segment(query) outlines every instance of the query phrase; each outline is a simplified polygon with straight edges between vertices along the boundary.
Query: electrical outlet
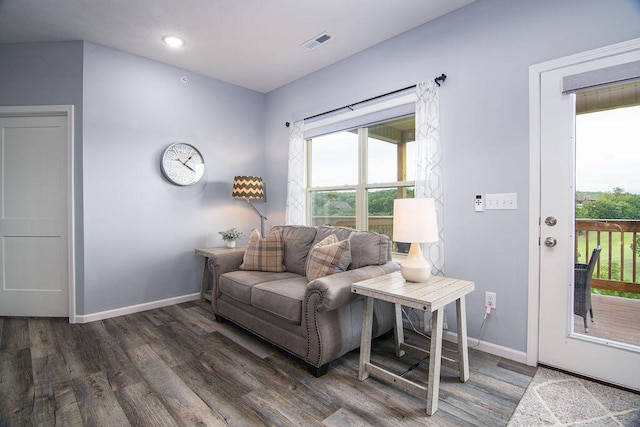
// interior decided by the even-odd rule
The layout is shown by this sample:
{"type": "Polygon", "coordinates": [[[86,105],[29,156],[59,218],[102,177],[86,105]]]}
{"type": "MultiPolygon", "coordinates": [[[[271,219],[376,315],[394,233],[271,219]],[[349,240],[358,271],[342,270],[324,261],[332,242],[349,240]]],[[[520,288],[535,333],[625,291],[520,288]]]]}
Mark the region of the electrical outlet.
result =
{"type": "Polygon", "coordinates": [[[494,292],[485,292],[485,306],[486,306],[490,305],[492,309],[496,309],[497,308],[496,303],[496,293],[494,292]]]}

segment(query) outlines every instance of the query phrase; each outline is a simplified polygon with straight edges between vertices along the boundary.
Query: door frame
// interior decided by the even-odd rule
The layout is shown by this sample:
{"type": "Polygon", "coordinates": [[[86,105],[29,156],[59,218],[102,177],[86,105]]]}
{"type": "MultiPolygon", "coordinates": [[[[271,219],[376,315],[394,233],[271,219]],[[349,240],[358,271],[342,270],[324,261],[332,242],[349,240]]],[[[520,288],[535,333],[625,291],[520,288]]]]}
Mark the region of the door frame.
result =
{"type": "Polygon", "coordinates": [[[67,178],[67,197],[68,201],[67,206],[67,239],[68,243],[67,248],[67,255],[69,311],[69,323],[76,323],[76,286],[75,263],[75,191],[74,181],[75,177],[74,170],[74,105],[40,105],[38,106],[0,106],[0,117],[58,116],[63,116],[67,118],[67,157],[68,161],[67,178]]]}
{"type": "Polygon", "coordinates": [[[634,39],[628,41],[534,65],[529,67],[529,132],[530,146],[529,154],[530,158],[529,167],[529,243],[528,308],[527,344],[526,364],[535,367],[538,363],[539,349],[540,271],[541,207],[541,110],[541,75],[545,72],[576,65],[604,59],[608,57],[640,49],[640,39],[634,39]]]}

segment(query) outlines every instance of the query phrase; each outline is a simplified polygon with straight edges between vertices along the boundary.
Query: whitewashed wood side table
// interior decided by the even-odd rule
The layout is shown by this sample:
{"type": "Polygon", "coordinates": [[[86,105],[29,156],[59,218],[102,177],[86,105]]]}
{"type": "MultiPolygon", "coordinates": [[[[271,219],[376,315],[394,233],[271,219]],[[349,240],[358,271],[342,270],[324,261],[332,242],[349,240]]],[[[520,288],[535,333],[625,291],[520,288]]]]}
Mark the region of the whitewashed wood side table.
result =
{"type": "Polygon", "coordinates": [[[195,248],[195,252],[196,254],[204,257],[204,265],[200,293],[200,302],[203,302],[205,299],[211,301],[211,296],[209,286],[211,275],[209,268],[208,269],[209,258],[217,254],[225,252],[243,251],[247,249],[247,245],[240,245],[234,248],[222,247],[195,248]]]}
{"type": "Polygon", "coordinates": [[[393,383],[404,390],[425,397],[427,405],[426,412],[429,416],[436,412],[438,405],[441,363],[444,307],[449,303],[456,302],[458,333],[458,357],[457,366],[460,382],[467,382],[469,375],[465,299],[465,295],[475,290],[475,282],[438,276],[433,276],[423,283],[406,282],[399,271],[352,284],[352,292],[365,296],[363,314],[359,369],[359,380],[363,381],[370,376],[393,383]],[[394,331],[397,357],[401,357],[407,352],[423,357],[429,354],[429,366],[427,387],[397,375],[370,362],[374,299],[392,302],[395,308],[394,331]],[[402,305],[431,312],[433,317],[432,322],[430,352],[404,342],[404,335],[402,323],[402,305]]]}

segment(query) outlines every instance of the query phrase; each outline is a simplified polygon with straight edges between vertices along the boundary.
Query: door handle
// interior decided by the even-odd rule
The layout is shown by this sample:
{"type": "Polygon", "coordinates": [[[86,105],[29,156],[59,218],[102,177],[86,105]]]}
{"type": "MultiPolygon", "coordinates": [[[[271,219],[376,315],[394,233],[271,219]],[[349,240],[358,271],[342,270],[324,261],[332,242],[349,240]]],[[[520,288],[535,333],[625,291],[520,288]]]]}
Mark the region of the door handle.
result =
{"type": "Polygon", "coordinates": [[[555,247],[557,243],[557,241],[555,238],[551,237],[547,237],[544,242],[547,247],[555,247]]]}
{"type": "Polygon", "coordinates": [[[545,224],[549,226],[554,226],[557,224],[557,220],[555,217],[551,216],[550,216],[545,219],[545,224]]]}

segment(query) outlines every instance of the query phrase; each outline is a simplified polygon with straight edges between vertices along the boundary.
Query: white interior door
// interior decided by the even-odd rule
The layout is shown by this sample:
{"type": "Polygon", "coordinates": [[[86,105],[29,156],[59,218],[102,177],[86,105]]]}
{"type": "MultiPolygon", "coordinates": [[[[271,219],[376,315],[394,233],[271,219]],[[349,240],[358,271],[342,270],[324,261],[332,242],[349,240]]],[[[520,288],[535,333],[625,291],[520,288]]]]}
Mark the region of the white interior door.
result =
{"type": "Polygon", "coordinates": [[[15,115],[3,114],[0,110],[0,230],[1,234],[0,255],[0,316],[34,316],[69,317],[69,188],[69,155],[70,151],[68,121],[67,115],[15,115]]]}
{"type": "Polygon", "coordinates": [[[574,331],[573,304],[575,197],[575,95],[561,93],[563,77],[640,60],[640,42],[634,49],[624,48],[620,53],[604,49],[597,53],[568,58],[552,63],[542,64],[537,69],[539,81],[540,199],[539,309],[538,362],[640,391],[640,347],[594,337],[579,331],[574,331]],[[555,226],[551,220],[546,219],[556,218],[555,226]]]}

